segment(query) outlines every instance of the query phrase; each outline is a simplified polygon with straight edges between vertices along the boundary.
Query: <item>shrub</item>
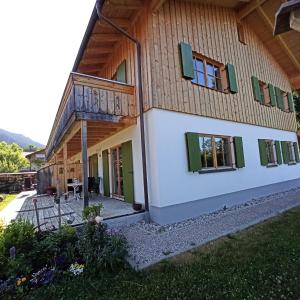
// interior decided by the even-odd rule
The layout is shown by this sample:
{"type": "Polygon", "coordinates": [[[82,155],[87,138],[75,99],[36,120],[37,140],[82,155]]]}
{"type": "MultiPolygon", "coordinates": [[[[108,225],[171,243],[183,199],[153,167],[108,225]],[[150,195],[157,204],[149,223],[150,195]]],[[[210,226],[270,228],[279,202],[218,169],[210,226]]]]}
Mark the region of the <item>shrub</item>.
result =
{"type": "Polygon", "coordinates": [[[111,234],[111,232],[107,230],[107,226],[102,223],[94,225],[90,223],[86,223],[84,226],[83,231],[79,238],[78,248],[79,252],[83,259],[85,263],[88,270],[93,271],[101,270],[102,269],[115,270],[119,268],[124,267],[125,263],[125,258],[127,254],[127,244],[125,238],[120,235],[116,234],[111,234]]]}
{"type": "Polygon", "coordinates": [[[95,205],[89,206],[84,208],[82,214],[83,220],[88,221],[91,219],[93,219],[97,216],[100,216],[101,211],[103,208],[103,204],[101,203],[97,205],[95,205]]]}

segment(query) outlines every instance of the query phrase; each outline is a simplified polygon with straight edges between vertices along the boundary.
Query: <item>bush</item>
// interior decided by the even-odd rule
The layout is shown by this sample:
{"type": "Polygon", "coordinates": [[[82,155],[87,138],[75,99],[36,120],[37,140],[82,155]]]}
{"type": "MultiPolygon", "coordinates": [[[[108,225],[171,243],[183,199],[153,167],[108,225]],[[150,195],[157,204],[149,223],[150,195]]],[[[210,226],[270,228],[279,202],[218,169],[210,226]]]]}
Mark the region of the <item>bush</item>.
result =
{"type": "Polygon", "coordinates": [[[83,220],[88,221],[95,218],[96,216],[100,216],[101,211],[103,208],[103,204],[101,203],[98,205],[94,205],[86,207],[83,209],[82,216],[83,220]]]}
{"type": "Polygon", "coordinates": [[[88,270],[93,271],[97,271],[102,269],[115,270],[121,268],[125,266],[125,258],[127,254],[127,244],[125,238],[115,232],[108,230],[106,225],[102,223],[94,225],[90,223],[86,223],[84,226],[83,231],[79,238],[78,248],[79,252],[83,259],[85,263],[88,270]]]}

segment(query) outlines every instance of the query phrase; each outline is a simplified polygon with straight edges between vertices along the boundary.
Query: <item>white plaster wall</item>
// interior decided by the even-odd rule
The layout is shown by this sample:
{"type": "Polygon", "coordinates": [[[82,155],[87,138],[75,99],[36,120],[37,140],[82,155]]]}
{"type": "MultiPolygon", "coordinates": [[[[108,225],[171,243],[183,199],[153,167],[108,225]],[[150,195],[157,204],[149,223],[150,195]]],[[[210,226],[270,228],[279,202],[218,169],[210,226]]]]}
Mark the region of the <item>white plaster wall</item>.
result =
{"type": "MultiPolygon", "coordinates": [[[[98,155],[99,176],[103,178],[102,152],[104,150],[109,149],[122,143],[130,140],[132,141],[133,159],[134,181],[135,202],[140,203],[144,203],[143,185],[142,176],[142,165],[140,137],[140,132],[139,121],[138,124],[125,129],[110,137],[104,141],[93,146],[88,149],[88,156],[96,154],[98,155]]],[[[72,158],[72,161],[81,160],[81,152],[72,158]]],[[[110,152],[109,150],[109,162],[111,166],[110,152]]],[[[110,181],[110,188],[112,188],[112,184],[110,181]]],[[[110,180],[111,182],[111,175],[110,180]]]]}
{"type": "Polygon", "coordinates": [[[261,166],[257,138],[267,138],[277,140],[297,141],[296,134],[291,132],[215,119],[197,116],[157,109],[151,109],[147,114],[147,121],[148,125],[147,130],[148,140],[151,140],[148,151],[150,164],[148,162],[149,174],[150,172],[149,185],[151,190],[150,197],[150,204],[158,207],[162,207],[191,201],[224,194],[298,178],[300,177],[300,164],[294,165],[281,165],[277,167],[269,168],[261,166]],[[234,136],[241,136],[243,139],[245,161],[246,167],[235,171],[206,174],[201,174],[188,172],[187,165],[187,157],[185,139],[185,132],[196,132],[234,136]]]}

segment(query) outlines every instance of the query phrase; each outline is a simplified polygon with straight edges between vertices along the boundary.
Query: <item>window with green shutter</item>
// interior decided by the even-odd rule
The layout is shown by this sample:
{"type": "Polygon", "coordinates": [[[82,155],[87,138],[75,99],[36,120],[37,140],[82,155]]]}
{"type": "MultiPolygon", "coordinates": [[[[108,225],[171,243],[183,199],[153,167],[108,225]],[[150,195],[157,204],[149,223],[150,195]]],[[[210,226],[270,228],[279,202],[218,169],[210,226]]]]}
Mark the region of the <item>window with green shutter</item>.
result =
{"type": "Polygon", "coordinates": [[[188,162],[188,170],[191,172],[200,171],[205,173],[209,171],[216,171],[224,169],[234,170],[234,167],[239,168],[245,167],[245,163],[242,138],[240,137],[232,137],[206,134],[202,134],[187,132],[186,135],[187,152],[188,162]],[[234,145],[234,151],[232,151],[232,142],[234,145]]]}
{"type": "Polygon", "coordinates": [[[191,172],[199,171],[201,168],[200,146],[199,145],[199,134],[197,133],[188,132],[184,135],[186,135],[187,154],[188,162],[188,170],[191,172]]]}
{"type": "Polygon", "coordinates": [[[262,95],[263,95],[261,92],[259,81],[257,77],[253,76],[251,78],[253,92],[254,98],[256,101],[261,102],[263,101],[262,95]]]}
{"type": "Polygon", "coordinates": [[[298,144],[299,143],[295,142],[293,144],[294,150],[295,160],[298,164],[300,162],[299,153],[299,149],[298,144]]]}
{"type": "Polygon", "coordinates": [[[295,111],[294,104],[293,94],[291,93],[287,93],[288,100],[288,104],[289,110],[290,112],[294,112],[295,111]]]}
{"type": "Polygon", "coordinates": [[[193,57],[192,49],[190,45],[186,43],[182,42],[179,45],[180,52],[181,56],[182,74],[183,77],[187,79],[193,79],[194,77],[193,57]]]}
{"type": "Polygon", "coordinates": [[[274,87],[273,85],[269,83],[268,86],[270,101],[271,106],[277,106],[276,97],[274,87]]]}
{"type": "Polygon", "coordinates": [[[277,87],[273,88],[275,89],[275,93],[276,97],[277,106],[279,109],[283,110],[285,109],[284,106],[284,98],[283,93],[281,89],[277,87]]]}
{"type": "Polygon", "coordinates": [[[228,81],[229,85],[229,89],[231,93],[237,93],[238,91],[237,79],[234,65],[232,64],[227,64],[226,66],[228,81]]]}
{"type": "Polygon", "coordinates": [[[243,147],[242,137],[234,137],[233,139],[234,143],[235,155],[236,162],[236,166],[237,168],[241,168],[245,167],[245,163],[243,147]]]}
{"type": "Polygon", "coordinates": [[[258,139],[259,150],[260,158],[261,165],[265,166],[268,165],[267,147],[266,140],[262,139],[258,139]]]}
{"type": "Polygon", "coordinates": [[[275,141],[276,155],[277,164],[282,164],[282,157],[280,143],[279,141],[275,141]]]}
{"type": "Polygon", "coordinates": [[[287,143],[289,143],[285,141],[281,141],[282,156],[284,164],[288,164],[289,162],[288,146],[287,143]]]}
{"type": "Polygon", "coordinates": [[[124,60],[118,67],[116,73],[115,78],[116,76],[116,81],[123,82],[121,83],[125,83],[127,82],[126,75],[126,60],[124,60]]]}

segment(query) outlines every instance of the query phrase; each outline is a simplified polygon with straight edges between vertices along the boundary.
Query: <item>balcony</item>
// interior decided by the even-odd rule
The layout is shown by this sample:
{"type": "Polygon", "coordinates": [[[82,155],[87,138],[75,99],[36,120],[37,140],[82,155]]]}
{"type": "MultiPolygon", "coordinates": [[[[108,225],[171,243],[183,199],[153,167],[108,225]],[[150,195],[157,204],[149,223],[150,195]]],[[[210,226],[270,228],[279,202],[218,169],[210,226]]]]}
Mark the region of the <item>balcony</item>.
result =
{"type": "MultiPolygon", "coordinates": [[[[129,124],[134,120],[135,122],[136,112],[135,90],[134,86],[114,81],[78,73],[71,73],[68,80],[52,129],[48,142],[45,156],[49,159],[60,147],[65,138],[73,131],[75,124],[82,120],[87,120],[91,124],[97,124],[98,128],[102,130],[102,135],[98,137],[90,137],[94,139],[88,141],[88,147],[94,144],[99,140],[109,136],[110,133],[122,128],[125,124],[129,124]],[[109,129],[112,128],[112,131],[106,130],[104,133],[105,128],[109,129]]],[[[77,130],[76,135],[80,137],[80,130],[77,130]]],[[[76,151],[73,151],[72,155],[76,154],[76,151]]],[[[77,139],[75,135],[73,139],[77,139]]]]}

